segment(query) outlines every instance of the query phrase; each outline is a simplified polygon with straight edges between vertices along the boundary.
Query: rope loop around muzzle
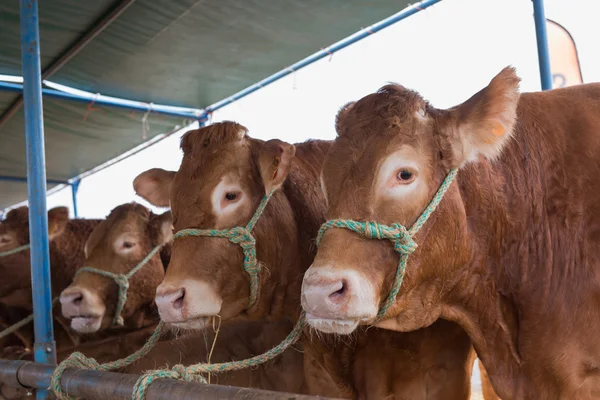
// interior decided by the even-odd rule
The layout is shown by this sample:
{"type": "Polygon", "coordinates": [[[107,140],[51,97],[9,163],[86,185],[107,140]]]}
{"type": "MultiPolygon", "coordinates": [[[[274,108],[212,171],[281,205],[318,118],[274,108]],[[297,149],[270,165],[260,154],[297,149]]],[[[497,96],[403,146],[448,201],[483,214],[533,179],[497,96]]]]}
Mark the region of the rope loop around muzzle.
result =
{"type": "Polygon", "coordinates": [[[238,226],[228,229],[216,230],[218,229],[201,229],[193,228],[183,229],[174,234],[174,239],[191,236],[200,237],[214,237],[227,239],[232,243],[240,246],[244,254],[243,269],[248,274],[250,282],[250,295],[248,308],[252,307],[258,298],[260,277],[259,275],[261,267],[257,260],[256,247],[256,240],[252,234],[252,231],[266,207],[274,192],[274,190],[264,196],[251,219],[246,226],[238,226]]]}
{"type": "Polygon", "coordinates": [[[162,248],[165,244],[161,244],[156,246],[133,268],[129,272],[125,274],[120,273],[118,274],[92,267],[84,266],[77,271],[75,276],[79,275],[80,273],[87,272],[103,276],[114,280],[118,287],[118,300],[112,324],[115,326],[124,326],[124,321],[122,314],[127,298],[127,294],[129,287],[129,281],[131,277],[144,267],[162,248]]]}
{"type": "Polygon", "coordinates": [[[325,222],[320,228],[317,239],[317,245],[320,246],[323,236],[329,229],[336,228],[347,229],[356,233],[369,239],[382,240],[388,240],[392,242],[395,250],[400,256],[393,283],[389,293],[379,310],[375,321],[381,320],[395,301],[401,287],[404,276],[409,255],[417,249],[417,245],[413,239],[414,235],[418,232],[438,206],[454,179],[457,173],[458,169],[452,169],[448,174],[440,186],[438,190],[429,204],[410,229],[406,229],[402,224],[394,223],[389,226],[372,221],[357,221],[350,219],[335,219],[325,222]]]}

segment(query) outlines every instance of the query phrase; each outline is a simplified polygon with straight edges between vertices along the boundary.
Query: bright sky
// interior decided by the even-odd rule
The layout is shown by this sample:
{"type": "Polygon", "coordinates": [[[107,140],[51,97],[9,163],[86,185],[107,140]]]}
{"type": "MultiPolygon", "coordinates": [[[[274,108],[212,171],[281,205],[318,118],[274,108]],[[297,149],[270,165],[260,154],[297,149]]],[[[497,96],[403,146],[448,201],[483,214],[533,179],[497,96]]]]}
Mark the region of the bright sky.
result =
{"type": "MultiPolygon", "coordinates": [[[[530,0],[445,0],[440,3],[368,38],[269,86],[215,113],[213,120],[236,120],[249,128],[251,136],[263,139],[278,138],[290,142],[303,141],[310,138],[331,139],[335,137],[334,118],[338,109],[348,101],[355,100],[392,81],[417,90],[437,107],[447,107],[460,103],[485,86],[494,75],[509,64],[515,66],[522,80],[522,91],[535,91],[540,89],[532,4],[530,0]]],[[[130,158],[83,180],[79,192],[79,215],[88,218],[103,218],[116,206],[125,202],[142,201],[133,194],[132,182],[135,176],[147,169],[155,167],[177,169],[181,159],[179,141],[182,131],[130,158]]],[[[546,0],[546,16],[565,26],[575,38],[585,82],[600,81],[600,59],[597,48],[600,31],[596,16],[600,15],[600,0],[546,0]]],[[[48,206],[72,205],[70,188],[49,196],[48,206]]],[[[298,53],[298,60],[308,55],[298,53]]]]}

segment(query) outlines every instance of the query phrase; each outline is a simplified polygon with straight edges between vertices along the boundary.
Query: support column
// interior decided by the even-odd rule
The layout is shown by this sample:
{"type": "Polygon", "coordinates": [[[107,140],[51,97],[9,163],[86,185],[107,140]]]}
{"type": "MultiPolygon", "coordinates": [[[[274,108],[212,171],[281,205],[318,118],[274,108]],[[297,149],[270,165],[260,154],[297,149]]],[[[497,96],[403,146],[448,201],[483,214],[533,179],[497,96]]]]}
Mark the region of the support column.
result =
{"type": "MultiPolygon", "coordinates": [[[[56,363],[56,355],[53,331],[51,281],[50,271],[46,193],[46,181],[41,78],[38,15],[38,2],[34,0],[20,0],[20,16],[23,86],[27,166],[27,182],[28,186],[31,265],[35,337],[34,353],[35,361],[39,363],[56,363]]],[[[38,390],[36,395],[38,400],[47,398],[48,392],[44,390],[38,390]]]]}
{"type": "Polygon", "coordinates": [[[72,199],[73,207],[74,217],[77,218],[79,217],[78,210],[78,202],[77,198],[78,190],[81,182],[79,179],[74,181],[69,185],[71,185],[72,195],[72,199]]]}
{"type": "Polygon", "coordinates": [[[547,22],[544,9],[544,0],[532,0],[534,9],[534,17],[536,33],[538,56],[541,84],[542,90],[548,90],[552,89],[552,73],[550,63],[549,49],[547,35],[547,22]]]}

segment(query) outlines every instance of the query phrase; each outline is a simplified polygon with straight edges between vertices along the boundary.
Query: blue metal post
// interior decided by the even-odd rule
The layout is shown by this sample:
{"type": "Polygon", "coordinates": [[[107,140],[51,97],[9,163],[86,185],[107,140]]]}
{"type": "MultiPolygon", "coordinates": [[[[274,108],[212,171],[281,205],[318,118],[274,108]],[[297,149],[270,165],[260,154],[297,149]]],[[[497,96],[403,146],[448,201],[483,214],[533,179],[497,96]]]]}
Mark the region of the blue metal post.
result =
{"type": "MultiPolygon", "coordinates": [[[[20,0],[20,13],[22,65],[24,84],[24,105],[29,208],[31,267],[35,336],[34,357],[36,362],[45,363],[57,363],[53,330],[50,266],[49,258],[48,225],[46,195],[46,179],[44,145],[43,115],[41,81],[38,12],[38,4],[36,0],[20,0]]],[[[49,392],[41,390],[36,393],[37,399],[45,399],[49,392]]]]}
{"type": "Polygon", "coordinates": [[[79,214],[78,213],[78,206],[77,197],[78,191],[81,181],[78,179],[71,183],[72,194],[72,198],[74,217],[78,218],[79,214]]]}
{"type": "Polygon", "coordinates": [[[534,9],[534,17],[536,32],[538,56],[540,75],[542,90],[548,90],[552,89],[552,74],[551,70],[547,32],[547,22],[544,9],[544,0],[532,0],[534,9]]]}

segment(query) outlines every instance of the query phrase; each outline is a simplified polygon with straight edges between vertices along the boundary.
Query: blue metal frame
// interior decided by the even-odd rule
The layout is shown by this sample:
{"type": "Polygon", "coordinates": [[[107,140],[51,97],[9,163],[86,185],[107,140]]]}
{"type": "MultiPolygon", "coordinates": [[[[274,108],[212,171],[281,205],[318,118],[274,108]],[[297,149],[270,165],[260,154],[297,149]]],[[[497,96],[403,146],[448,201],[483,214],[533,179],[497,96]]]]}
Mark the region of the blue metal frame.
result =
{"type": "Polygon", "coordinates": [[[77,179],[71,183],[72,197],[73,209],[74,217],[77,218],[79,217],[77,196],[79,187],[81,182],[81,180],[77,179]]]}
{"type": "Polygon", "coordinates": [[[549,49],[547,35],[547,22],[544,9],[544,0],[532,0],[534,9],[534,17],[536,33],[538,57],[541,83],[542,90],[548,90],[552,89],[552,74],[550,62],[549,49]]]}
{"type": "MultiPolygon", "coordinates": [[[[0,181],[10,181],[26,183],[27,182],[27,178],[25,177],[13,176],[4,175],[0,175],[0,181]]],[[[62,184],[66,185],[70,185],[70,182],[65,180],[50,179],[46,179],[46,183],[49,184],[58,185],[62,184]]]]}
{"type": "MultiPolygon", "coordinates": [[[[97,105],[103,105],[137,111],[146,112],[150,112],[178,117],[182,117],[190,119],[196,119],[205,118],[206,114],[202,109],[186,109],[182,107],[169,106],[142,102],[94,94],[76,94],[65,92],[59,90],[42,87],[41,92],[45,96],[87,103],[93,103],[97,105]]],[[[0,90],[19,92],[23,92],[25,86],[18,83],[0,81],[0,90]]]]}
{"type": "MultiPolygon", "coordinates": [[[[43,119],[38,16],[38,5],[36,0],[20,0],[20,17],[22,64],[24,83],[23,87],[24,103],[28,182],[31,270],[35,335],[34,354],[35,361],[41,363],[56,363],[56,351],[53,333],[51,286],[46,195],[46,182],[43,119]]],[[[45,399],[48,395],[47,391],[41,390],[36,393],[36,399],[45,399]]]]}

